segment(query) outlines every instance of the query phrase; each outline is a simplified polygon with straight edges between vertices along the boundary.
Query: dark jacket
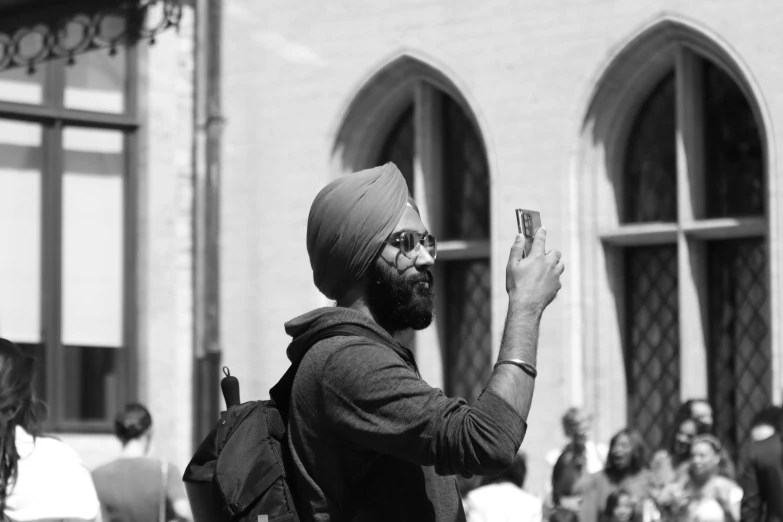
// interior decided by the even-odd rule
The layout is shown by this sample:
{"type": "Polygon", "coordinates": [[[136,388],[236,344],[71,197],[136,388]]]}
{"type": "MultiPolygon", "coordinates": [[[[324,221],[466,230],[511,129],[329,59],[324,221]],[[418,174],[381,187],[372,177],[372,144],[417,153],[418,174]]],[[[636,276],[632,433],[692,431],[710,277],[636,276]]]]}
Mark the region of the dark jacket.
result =
{"type": "Polygon", "coordinates": [[[776,435],[761,441],[753,442],[750,447],[749,458],[741,484],[744,492],[741,508],[741,522],[783,522],[783,442],[780,435],[776,435]]]}
{"type": "Polygon", "coordinates": [[[586,465],[586,458],[583,450],[577,452],[570,443],[559,457],[553,469],[552,478],[552,497],[555,506],[559,506],[560,499],[565,496],[571,496],[575,494],[575,486],[582,478],[587,476],[586,465]]]}
{"type": "Polygon", "coordinates": [[[455,521],[465,518],[454,474],[497,474],[510,465],[523,439],[526,427],[525,421],[502,399],[486,390],[472,408],[463,399],[446,397],[441,390],[430,387],[418,374],[412,354],[375,323],[354,310],[334,307],[315,310],[286,324],[286,331],[294,338],[288,350],[289,359],[296,360],[307,346],[307,340],[321,330],[335,324],[357,324],[370,329],[384,342],[358,337],[334,337],[320,341],[305,353],[294,382],[288,418],[288,440],[295,468],[294,494],[299,515],[306,521],[371,520],[455,521]]]}

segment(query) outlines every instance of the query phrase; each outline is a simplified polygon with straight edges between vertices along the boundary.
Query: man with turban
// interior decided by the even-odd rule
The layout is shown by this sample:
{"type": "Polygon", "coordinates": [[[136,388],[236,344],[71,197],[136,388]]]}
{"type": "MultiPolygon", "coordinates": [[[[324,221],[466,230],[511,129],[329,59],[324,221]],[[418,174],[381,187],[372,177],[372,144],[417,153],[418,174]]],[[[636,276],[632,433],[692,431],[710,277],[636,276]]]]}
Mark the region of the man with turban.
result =
{"type": "Polygon", "coordinates": [[[287,434],[295,505],[303,521],[372,520],[452,521],[465,519],[455,475],[497,474],[510,466],[522,442],[533,393],[539,322],[544,309],[556,297],[564,268],[558,251],[545,252],[545,229],[539,232],[525,257],[525,239],[519,234],[512,248],[506,273],[509,308],[499,359],[487,386],[473,407],[460,398],[449,398],[420,378],[412,353],[396,341],[393,335],[402,330],[427,328],[433,318],[433,277],[430,271],[436,256],[436,239],[428,234],[399,170],[391,163],[334,180],[321,190],[312,204],[307,225],[307,246],[315,284],[324,295],[336,301],[336,306],[317,309],[286,323],[286,331],[293,339],[286,353],[297,366],[287,411],[287,434]],[[337,326],[357,333],[323,337],[324,332],[337,326]]]}

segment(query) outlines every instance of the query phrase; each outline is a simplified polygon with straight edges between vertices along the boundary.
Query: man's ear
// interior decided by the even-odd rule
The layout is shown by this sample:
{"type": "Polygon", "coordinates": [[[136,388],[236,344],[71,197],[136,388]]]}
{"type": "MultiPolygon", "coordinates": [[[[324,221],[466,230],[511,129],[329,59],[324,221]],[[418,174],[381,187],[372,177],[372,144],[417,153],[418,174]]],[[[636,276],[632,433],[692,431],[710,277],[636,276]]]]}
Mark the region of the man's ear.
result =
{"type": "Polygon", "coordinates": [[[341,297],[336,300],[335,305],[343,307],[351,307],[357,300],[365,298],[367,294],[367,289],[369,285],[369,276],[365,274],[361,279],[352,284],[352,285],[341,297]]]}

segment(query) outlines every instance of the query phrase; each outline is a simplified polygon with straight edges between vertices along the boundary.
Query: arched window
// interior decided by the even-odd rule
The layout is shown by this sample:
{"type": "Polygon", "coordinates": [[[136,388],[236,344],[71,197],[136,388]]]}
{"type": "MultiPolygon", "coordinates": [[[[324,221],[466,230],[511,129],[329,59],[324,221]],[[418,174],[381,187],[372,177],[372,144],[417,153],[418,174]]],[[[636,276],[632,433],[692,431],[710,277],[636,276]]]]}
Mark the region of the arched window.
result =
{"type": "MultiPolygon", "coordinates": [[[[401,170],[422,211],[425,223],[439,240],[439,256],[435,267],[437,312],[436,317],[443,362],[443,385],[446,393],[474,402],[484,387],[491,368],[491,279],[489,259],[489,185],[488,166],[483,144],[473,123],[460,104],[443,91],[423,80],[415,84],[410,101],[401,110],[381,146],[376,163],[394,162],[401,170]]],[[[427,345],[426,350],[438,349],[427,345]]]]}
{"type": "Polygon", "coordinates": [[[735,457],[747,441],[752,416],[771,401],[770,315],[762,139],[756,117],[741,87],[724,68],[685,48],[678,48],[673,65],[651,89],[635,115],[625,147],[619,186],[620,223],[616,230],[603,235],[604,243],[621,247],[624,292],[625,352],[630,423],[640,429],[652,447],[663,447],[681,397],[681,382],[705,371],[681,362],[693,359],[692,351],[705,352],[707,392],[714,411],[716,433],[735,457]]]}

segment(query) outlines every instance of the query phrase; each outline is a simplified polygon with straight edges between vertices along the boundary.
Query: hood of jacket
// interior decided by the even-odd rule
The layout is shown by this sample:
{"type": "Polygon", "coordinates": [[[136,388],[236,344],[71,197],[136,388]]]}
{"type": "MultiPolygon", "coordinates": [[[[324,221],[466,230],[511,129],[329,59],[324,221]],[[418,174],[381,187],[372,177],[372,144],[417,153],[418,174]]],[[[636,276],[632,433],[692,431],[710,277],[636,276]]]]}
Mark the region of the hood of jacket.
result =
{"type": "Polygon", "coordinates": [[[288,347],[286,353],[290,361],[297,361],[312,345],[314,340],[321,332],[335,325],[354,325],[367,328],[388,342],[389,346],[409,357],[410,351],[403,347],[385,330],[375,322],[356,310],[335,306],[316,309],[295,318],[285,323],[285,332],[293,338],[288,347]]]}

